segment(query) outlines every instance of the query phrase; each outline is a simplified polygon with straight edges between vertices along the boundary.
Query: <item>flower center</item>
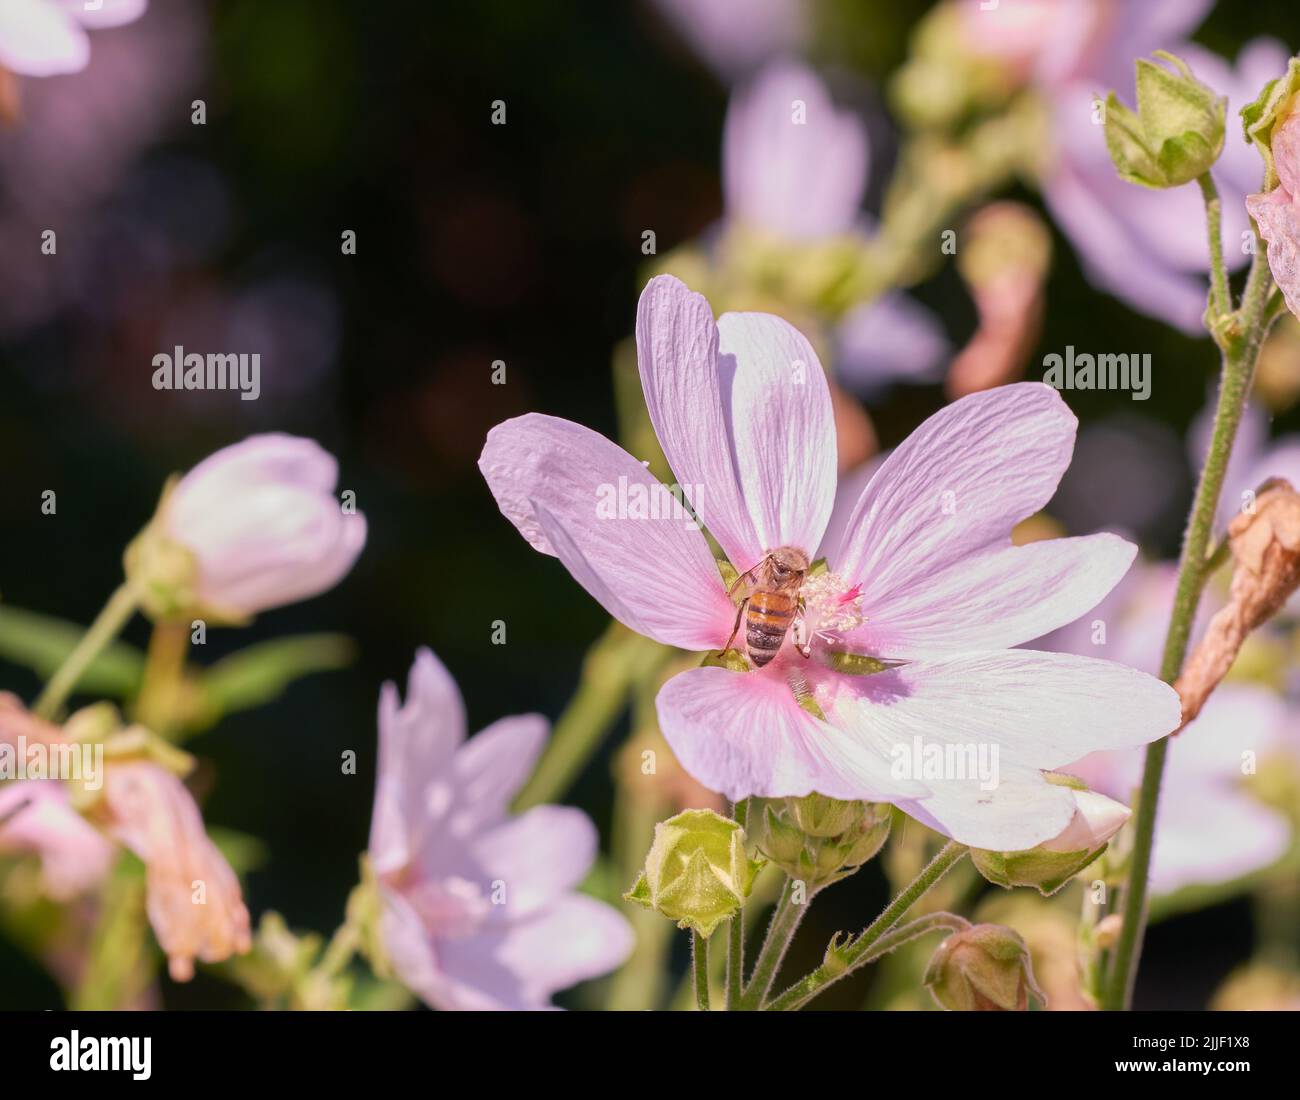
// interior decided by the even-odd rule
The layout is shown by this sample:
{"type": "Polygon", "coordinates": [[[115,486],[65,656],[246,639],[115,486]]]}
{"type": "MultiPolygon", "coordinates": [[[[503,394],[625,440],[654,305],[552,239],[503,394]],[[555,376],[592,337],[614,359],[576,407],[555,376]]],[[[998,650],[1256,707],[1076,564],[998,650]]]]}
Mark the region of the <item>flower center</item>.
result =
{"type": "Polygon", "coordinates": [[[866,620],[862,610],[862,587],[860,583],[851,583],[839,574],[826,571],[807,577],[800,592],[805,604],[805,620],[809,638],[814,639],[823,633],[836,634],[849,631],[861,625],[866,620]]]}
{"type": "Polygon", "coordinates": [[[407,891],[407,897],[434,938],[462,938],[472,934],[478,930],[492,908],[491,903],[477,883],[455,876],[425,881],[407,891]]]}

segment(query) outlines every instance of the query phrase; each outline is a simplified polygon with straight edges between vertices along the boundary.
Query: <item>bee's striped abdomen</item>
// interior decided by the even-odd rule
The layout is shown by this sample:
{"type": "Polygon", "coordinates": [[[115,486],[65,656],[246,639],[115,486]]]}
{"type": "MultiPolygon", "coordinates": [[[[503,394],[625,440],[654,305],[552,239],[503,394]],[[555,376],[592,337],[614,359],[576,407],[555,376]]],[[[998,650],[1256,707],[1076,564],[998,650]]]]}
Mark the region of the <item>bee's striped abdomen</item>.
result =
{"type": "Polygon", "coordinates": [[[748,655],[756,667],[761,667],[770,662],[779,650],[793,620],[797,606],[797,596],[777,591],[758,590],[751,595],[746,610],[746,642],[748,655]]]}

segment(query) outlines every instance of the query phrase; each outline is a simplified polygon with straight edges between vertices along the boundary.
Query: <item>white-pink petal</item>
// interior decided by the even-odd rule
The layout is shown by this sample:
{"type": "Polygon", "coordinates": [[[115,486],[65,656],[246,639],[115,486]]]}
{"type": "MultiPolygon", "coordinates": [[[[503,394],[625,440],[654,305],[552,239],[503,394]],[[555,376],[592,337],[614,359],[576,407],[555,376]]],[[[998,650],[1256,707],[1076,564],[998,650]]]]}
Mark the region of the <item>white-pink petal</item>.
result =
{"type": "Polygon", "coordinates": [[[538,551],[566,558],[577,579],[609,612],[633,630],[666,644],[690,650],[713,649],[725,641],[735,614],[707,542],[685,511],[673,509],[669,492],[637,460],[599,434],[572,422],[530,413],[496,426],[490,433],[478,465],[502,511],[538,551]],[[563,531],[563,554],[546,532],[546,524],[563,531]],[[659,502],[642,512],[635,507],[635,500],[659,502]],[[539,505],[548,518],[538,516],[539,505]]]}
{"type": "Polygon", "coordinates": [[[743,674],[714,666],[683,671],[665,684],[656,699],[660,728],[679,762],[699,783],[730,798],[799,796],[814,792],[846,800],[882,800],[925,792],[922,784],[892,778],[889,758],[867,739],[857,739],[820,720],[799,705],[778,668],[743,674]]]}
{"type": "Polygon", "coordinates": [[[651,278],[639,298],[636,325],[638,361],[645,402],[658,440],[677,481],[715,539],[733,563],[756,561],[767,547],[761,544],[741,489],[732,436],[732,396],[737,363],[734,358],[719,360],[719,330],[707,300],[670,275],[651,278]]]}
{"type": "MultiPolygon", "coordinates": [[[[804,336],[782,318],[762,313],[726,313],[718,320],[719,350],[724,364],[729,357],[736,363],[731,396],[731,415],[737,470],[759,543],[765,552],[783,546],[797,546],[810,556],[820,544],[835,501],[837,457],[835,425],[828,383],[816,354],[804,336]]],[[[756,560],[732,563],[742,571],[758,564],[756,560]]]]}
{"type": "Polygon", "coordinates": [[[1020,383],[965,396],[930,417],[890,454],[867,487],[849,523],[844,544],[831,559],[832,568],[863,584],[872,611],[883,612],[892,596],[982,551],[1009,545],[1012,526],[1042,508],[1052,496],[1072,453],[1077,420],[1054,389],[1041,383],[1020,383]]]}
{"type": "Polygon", "coordinates": [[[1055,539],[980,551],[933,574],[919,574],[880,598],[868,585],[862,602],[867,621],[846,637],[848,648],[901,660],[1014,647],[1066,625],[1098,605],[1126,574],[1136,555],[1136,546],[1113,534],[1103,533],[1091,536],[1055,539]]]}
{"type": "Polygon", "coordinates": [[[1067,825],[1076,807],[1069,788],[1052,786],[1036,772],[1061,768],[1093,750],[1143,745],[1171,732],[1179,724],[1181,712],[1177,693],[1154,678],[1115,663],[1065,654],[1018,650],[919,662],[870,676],[826,678],[816,695],[828,720],[860,740],[870,739],[913,776],[932,745],[953,756],[955,769],[940,779],[920,774],[932,794],[898,806],[964,844],[995,850],[1028,849],[1059,834],[1067,825]]]}

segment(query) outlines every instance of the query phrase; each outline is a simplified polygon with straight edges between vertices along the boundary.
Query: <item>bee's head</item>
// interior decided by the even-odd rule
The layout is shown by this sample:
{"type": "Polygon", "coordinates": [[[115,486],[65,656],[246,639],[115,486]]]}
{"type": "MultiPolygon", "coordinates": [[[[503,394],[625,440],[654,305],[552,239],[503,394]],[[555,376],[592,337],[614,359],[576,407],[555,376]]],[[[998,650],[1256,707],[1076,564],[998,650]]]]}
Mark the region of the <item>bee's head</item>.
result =
{"type": "Polygon", "coordinates": [[[806,573],[809,565],[808,557],[803,551],[795,547],[783,547],[775,550],[769,555],[771,576],[778,583],[785,583],[799,578],[806,573]]]}

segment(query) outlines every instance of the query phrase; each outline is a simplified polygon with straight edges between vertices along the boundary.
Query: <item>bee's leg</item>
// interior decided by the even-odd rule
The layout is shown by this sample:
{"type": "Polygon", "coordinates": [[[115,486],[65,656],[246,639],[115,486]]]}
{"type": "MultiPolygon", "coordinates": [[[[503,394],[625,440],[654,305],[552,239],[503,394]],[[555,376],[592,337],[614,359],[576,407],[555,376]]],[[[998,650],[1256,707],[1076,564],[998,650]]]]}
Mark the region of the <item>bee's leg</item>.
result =
{"type": "Polygon", "coordinates": [[[799,607],[791,626],[793,645],[804,659],[809,659],[811,654],[811,639],[808,635],[804,603],[802,597],[799,602],[799,607]]]}
{"type": "Polygon", "coordinates": [[[747,605],[750,597],[746,597],[739,606],[733,630],[729,638],[727,643],[723,648],[723,652],[732,648],[732,644],[740,628],[747,605]]]}

